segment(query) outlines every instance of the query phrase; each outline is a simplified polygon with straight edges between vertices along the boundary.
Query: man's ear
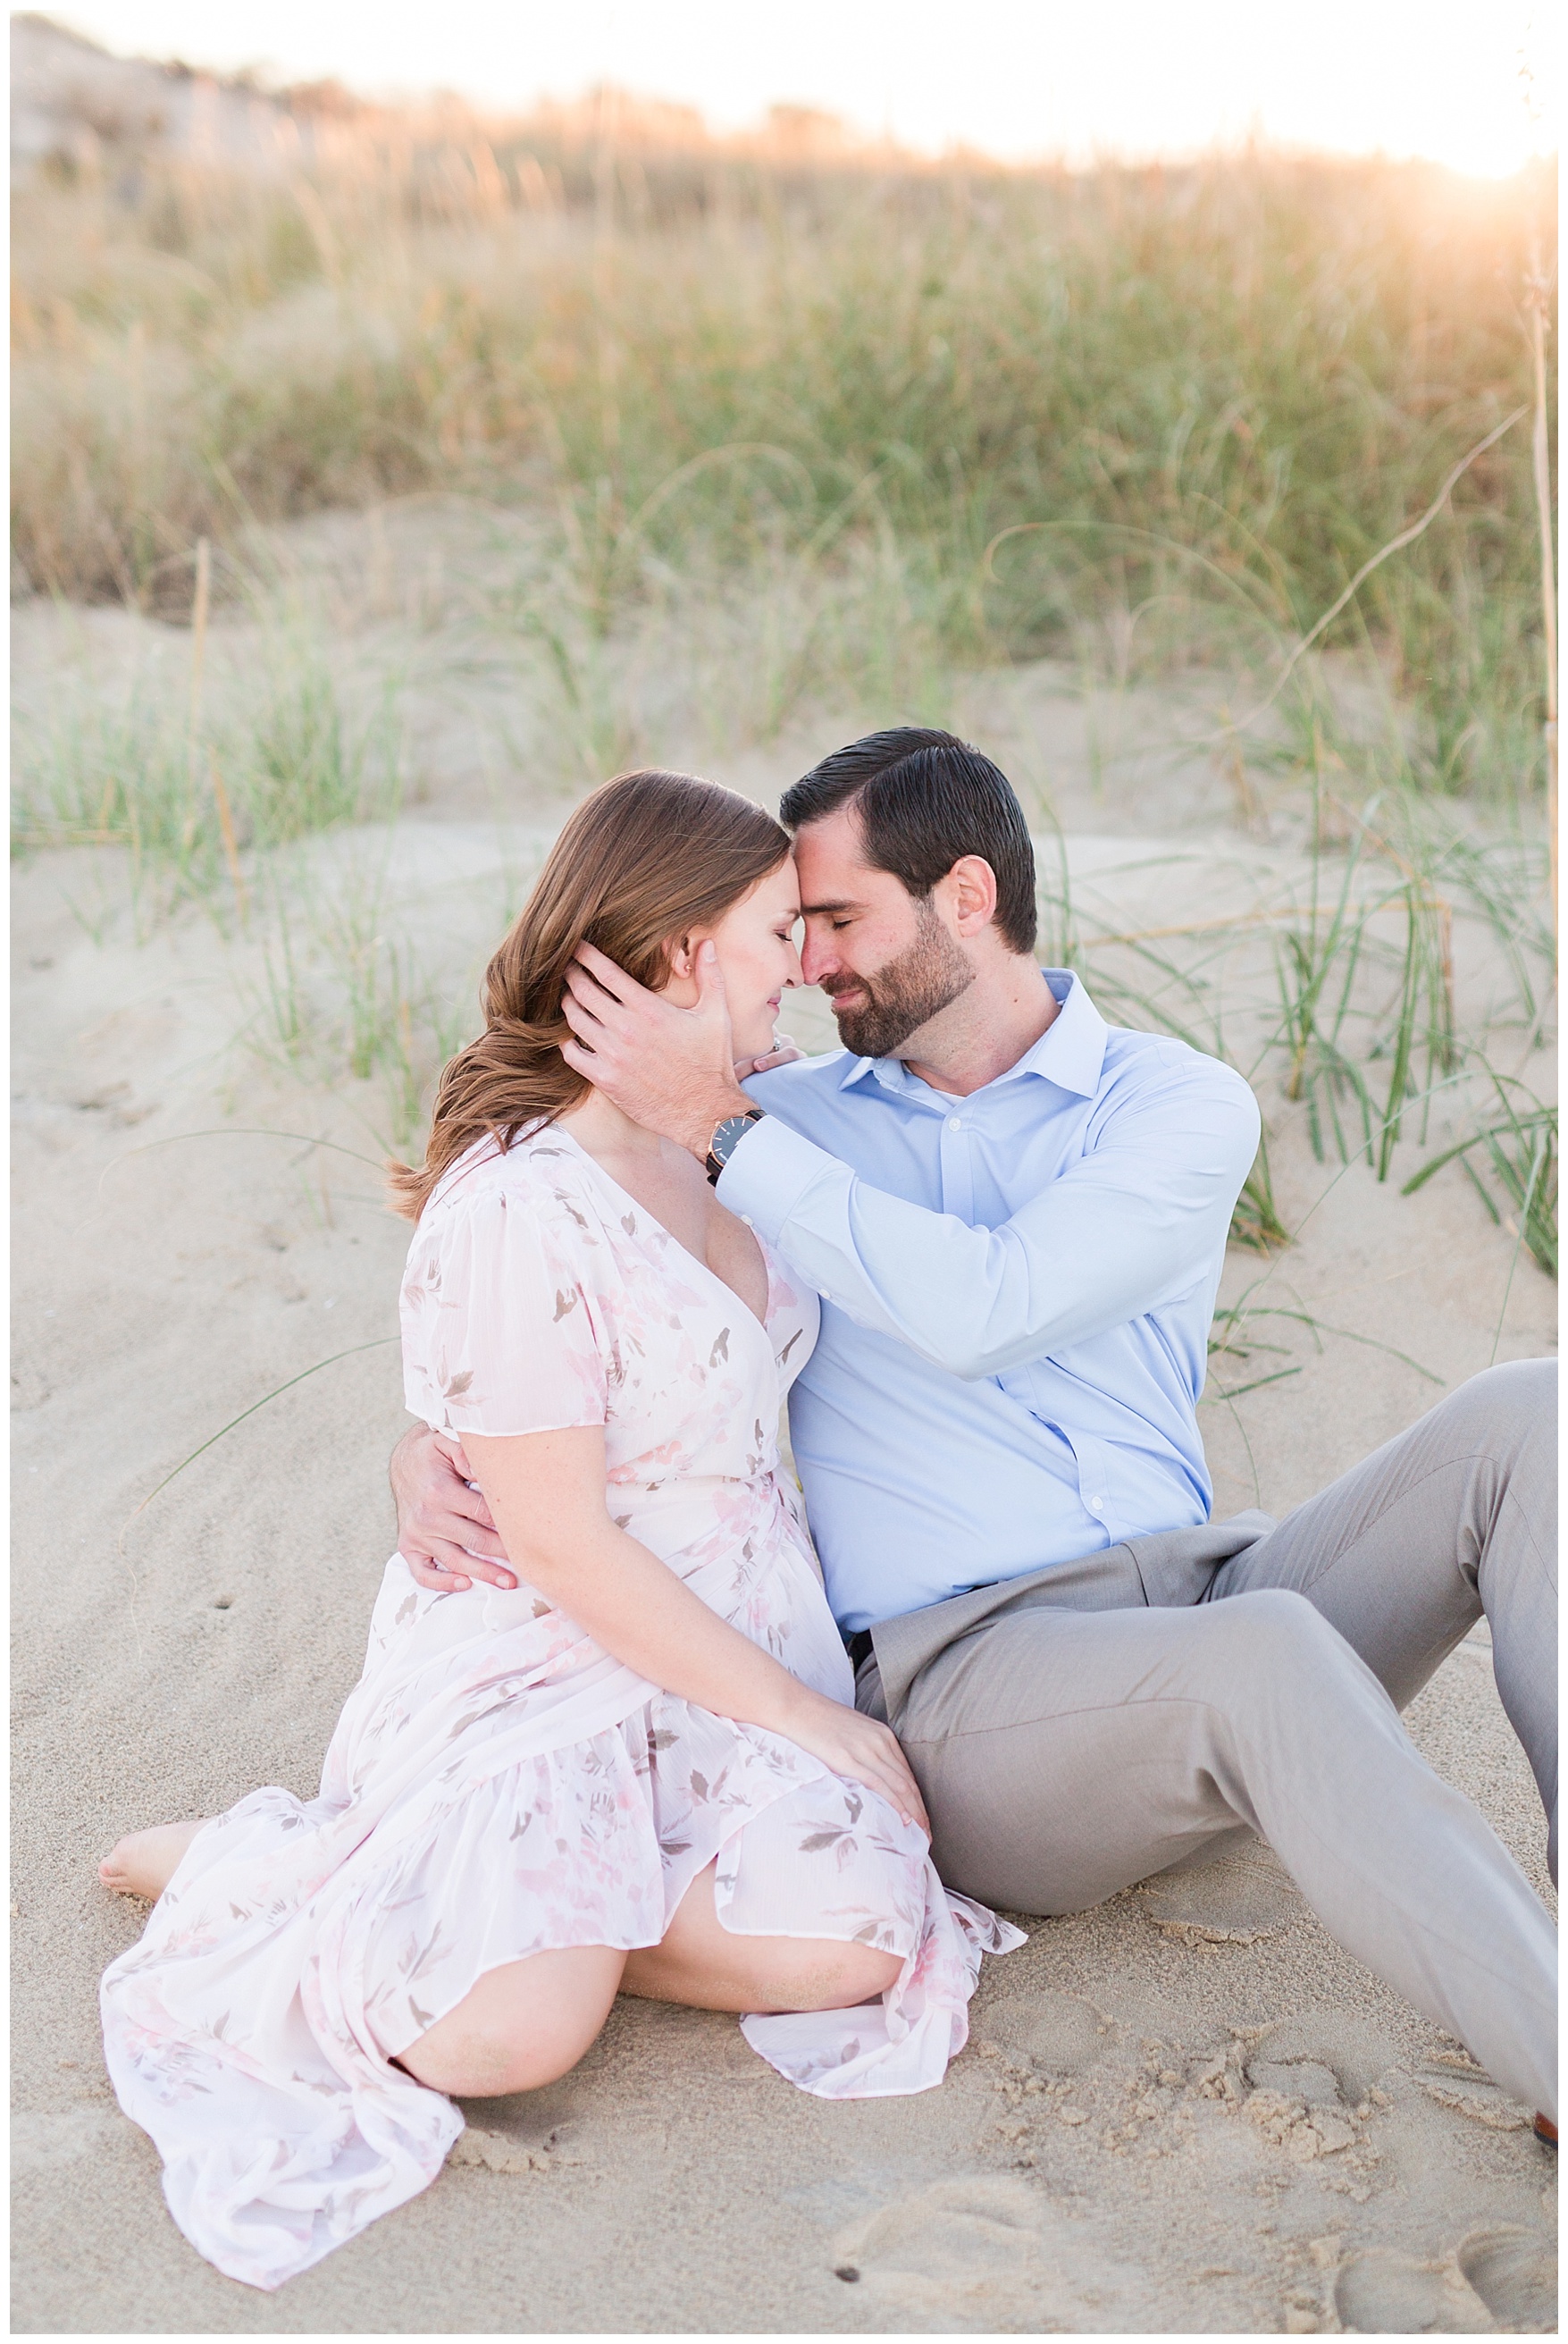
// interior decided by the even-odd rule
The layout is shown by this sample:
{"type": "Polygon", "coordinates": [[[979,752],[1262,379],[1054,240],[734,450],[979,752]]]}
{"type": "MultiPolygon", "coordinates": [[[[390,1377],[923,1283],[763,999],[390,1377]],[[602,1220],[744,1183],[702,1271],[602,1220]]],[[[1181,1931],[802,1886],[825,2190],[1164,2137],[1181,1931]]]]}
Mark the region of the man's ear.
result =
{"type": "Polygon", "coordinates": [[[998,892],[995,874],[988,861],[978,855],[967,855],[957,860],[944,882],[949,890],[954,924],[960,938],[976,936],[995,916],[998,892]]]}

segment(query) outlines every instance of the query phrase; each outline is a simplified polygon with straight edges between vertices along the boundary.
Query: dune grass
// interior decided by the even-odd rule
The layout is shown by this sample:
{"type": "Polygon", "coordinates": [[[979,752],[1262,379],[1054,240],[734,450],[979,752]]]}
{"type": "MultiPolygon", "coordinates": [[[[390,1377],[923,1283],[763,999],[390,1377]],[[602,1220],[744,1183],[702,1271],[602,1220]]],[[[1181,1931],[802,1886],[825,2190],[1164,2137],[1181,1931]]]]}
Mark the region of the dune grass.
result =
{"type": "MultiPolygon", "coordinates": [[[[733,151],[622,114],[618,126],[350,123],[312,171],[271,183],[149,160],[95,177],[45,174],[15,193],[14,544],[24,587],[75,601],[119,600],[191,629],[189,670],[120,696],[70,695],[20,729],[15,832],[23,847],[98,843],[127,851],[139,922],[193,897],[255,948],[245,998],[251,1041],[326,1079],[379,1083],[378,1139],[407,1148],[434,1070],[463,1035],[468,998],[417,955],[386,888],[383,837],[407,783],[397,675],[371,698],[347,692],[330,633],[269,551],[268,523],[429,490],[457,492],[497,524],[469,630],[548,712],[554,764],[534,778],[571,793],[658,745],[628,678],[682,647],[686,686],[718,743],[769,737],[812,696],[945,722],[957,674],[1049,652],[1115,689],[1203,663],[1219,712],[1200,745],[1223,763],[1246,824],[1268,793],[1305,810],[1310,885],[1269,913],[1239,994],[1231,972],[1246,920],[1128,942],[1099,934],[1047,862],[1041,886],[1050,957],[1084,968],[1109,1013],[1226,1054],[1305,1117],[1318,1155],[1416,1187],[1452,1165],[1555,1270],[1556,1119],[1515,1070],[1543,1040],[1555,951],[1541,829],[1546,791],[1538,474],[1553,450],[1529,421],[1555,179],[1543,168],[1491,188],[1424,167],[1244,156],[1175,170],[1032,171],[733,151]],[[1453,919],[1480,922],[1504,959],[1513,993],[1480,1028],[1455,1011],[1453,919]],[[1382,717],[1349,730],[1304,641],[1342,602],[1317,648],[1355,649],[1380,680],[1382,717]],[[241,609],[256,654],[219,694],[203,679],[212,603],[241,609]],[[1471,1124],[1412,1173],[1435,1097],[1471,1124]],[[356,825],[356,856],[324,878],[308,840],[356,825]]],[[[1286,1238],[1263,1150],[1232,1233],[1265,1251],[1286,1238]]],[[[1542,343],[1546,423],[1554,395],[1551,339],[1542,343]]]]}
{"type": "MultiPolygon", "coordinates": [[[[236,545],[252,522],[436,486],[538,510],[553,540],[548,642],[571,689],[592,691],[592,649],[628,605],[699,569],[828,581],[874,568],[948,658],[972,664],[1059,647],[1098,618],[1124,672],[1216,651],[1266,673],[1374,551],[1421,511],[1457,458],[1533,395],[1527,288],[1532,248],[1549,248],[1555,186],[1544,168],[1491,188],[1427,167],[1245,157],[1167,170],[1028,173],[834,158],[814,165],[657,140],[625,118],[613,138],[558,124],[425,136],[369,124],[308,176],[270,186],[172,166],[31,186],[17,195],[15,547],[36,589],[187,610],[196,539],[236,545]]],[[[1410,752],[1422,786],[1526,799],[1542,786],[1540,623],[1529,423],[1479,460],[1420,545],[1367,581],[1330,639],[1374,646],[1420,720],[1410,752]]]]}
{"type": "Polygon", "coordinates": [[[256,618],[253,653],[241,678],[226,678],[216,707],[206,672],[210,549],[205,540],[198,547],[201,580],[188,670],[133,675],[128,692],[55,691],[41,710],[16,708],[13,785],[13,842],[20,851],[81,844],[128,849],[132,901],[143,927],[189,897],[246,924],[251,892],[240,859],[249,848],[266,852],[320,831],[391,815],[399,803],[402,778],[396,680],[386,682],[375,707],[351,712],[346,706],[329,643],[307,612],[266,591],[255,577],[236,577],[256,618]]]}

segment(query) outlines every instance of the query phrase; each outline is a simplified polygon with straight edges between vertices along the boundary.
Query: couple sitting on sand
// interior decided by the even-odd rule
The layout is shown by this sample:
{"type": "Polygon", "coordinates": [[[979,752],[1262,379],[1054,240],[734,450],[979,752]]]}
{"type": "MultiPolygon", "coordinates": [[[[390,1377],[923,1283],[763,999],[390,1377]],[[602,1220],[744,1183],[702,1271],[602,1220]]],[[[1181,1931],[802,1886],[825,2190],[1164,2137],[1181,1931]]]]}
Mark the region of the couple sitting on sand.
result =
{"type": "Polygon", "coordinates": [[[1478,1813],[1417,1755],[1396,1714],[1484,1612],[1502,1697],[1555,1819],[1553,1369],[1539,1361],[1493,1368],[1279,1524],[1256,1512],[1216,1523],[1195,1413],[1228,1225],[1260,1128],[1242,1078],[1174,1040],[1107,1026],[1074,975],[1038,967],[1031,844],[1014,793],[992,763],[944,732],[881,732],[832,755],[785,795],[781,822],[709,782],[651,771],[609,782],[574,813],[487,975],[485,1030],[444,1071],[423,1169],[397,1171],[397,1203],[417,1222],[400,1304],[411,1432],[393,1465],[401,1533],[314,1803],[266,1788],[217,1817],[122,1841],[103,1875],[157,1907],[102,1988],[108,2064],[122,2105],[158,2144],[176,2220],[219,2268],[266,2288],[300,2271],[432,2180],[463,2123],[449,2096],[528,2091],[581,2059],[620,1991],[738,2013],[753,2047],[799,2086],[830,2098],[924,2090],[961,2046],[980,1960],[1020,1941],[987,1906],[1060,1915],[1254,1831],[1271,1842],[1331,1932],[1533,2107],[1555,2116],[1554,1935],[1543,1904],[1478,1813]],[[782,991],[821,984],[845,1048],[807,1060],[773,1042],[782,991]],[[810,1535],[774,1445],[785,1390],[810,1535]]]}

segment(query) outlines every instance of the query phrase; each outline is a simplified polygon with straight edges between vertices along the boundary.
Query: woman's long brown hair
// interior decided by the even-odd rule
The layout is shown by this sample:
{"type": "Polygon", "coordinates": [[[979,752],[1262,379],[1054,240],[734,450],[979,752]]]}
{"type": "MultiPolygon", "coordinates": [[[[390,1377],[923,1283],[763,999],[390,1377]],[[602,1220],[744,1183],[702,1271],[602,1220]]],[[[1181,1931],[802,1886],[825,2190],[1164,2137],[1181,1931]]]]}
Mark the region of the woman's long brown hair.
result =
{"type": "Polygon", "coordinates": [[[670,949],[693,929],[712,926],[762,878],[776,869],[790,847],[788,834],[773,818],[735,792],[694,776],[646,769],[607,782],[577,808],[559,834],[523,911],[488,965],[482,990],[485,1030],[450,1060],[440,1076],[423,1167],[389,1166],[394,1209],[417,1220],[442,1176],[476,1141],[488,1134],[505,1150],[526,1127],[551,1120],[587,1095],[589,1086],[559,1054],[571,1031],[561,1012],[567,972],[578,942],[588,939],[640,984],[657,989],[668,978],[670,949]]]}

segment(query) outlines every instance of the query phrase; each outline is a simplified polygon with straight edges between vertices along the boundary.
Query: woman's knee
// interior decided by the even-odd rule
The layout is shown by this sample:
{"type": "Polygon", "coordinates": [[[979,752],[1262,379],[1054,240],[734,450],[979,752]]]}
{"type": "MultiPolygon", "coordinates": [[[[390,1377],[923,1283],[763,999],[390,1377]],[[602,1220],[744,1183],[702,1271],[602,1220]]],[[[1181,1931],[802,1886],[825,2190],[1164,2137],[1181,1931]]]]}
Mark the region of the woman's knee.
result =
{"type": "Polygon", "coordinates": [[[475,2026],[455,2040],[443,2038],[432,2044],[429,2035],[400,2055],[400,2064],[427,2087],[457,2097],[499,2096],[534,2089],[558,2079],[578,2063],[592,2040],[568,2042],[558,2036],[548,2040],[521,2043],[501,2032],[475,2026]]]}
{"type": "Polygon", "coordinates": [[[866,1945],[832,1940],[765,1940],[760,1947],[755,1973],[756,2007],[772,2013],[819,2011],[849,2008],[882,1995],[894,1985],[903,1965],[901,1956],[866,1945]]]}
{"type": "Polygon", "coordinates": [[[609,1948],[591,1947],[538,1955],[485,1974],[458,2005],[399,2056],[400,2065],[427,2086],[457,2096],[495,2096],[539,2088],[567,2074],[580,2061],[601,2030],[619,1983],[624,1955],[609,1948]]]}

